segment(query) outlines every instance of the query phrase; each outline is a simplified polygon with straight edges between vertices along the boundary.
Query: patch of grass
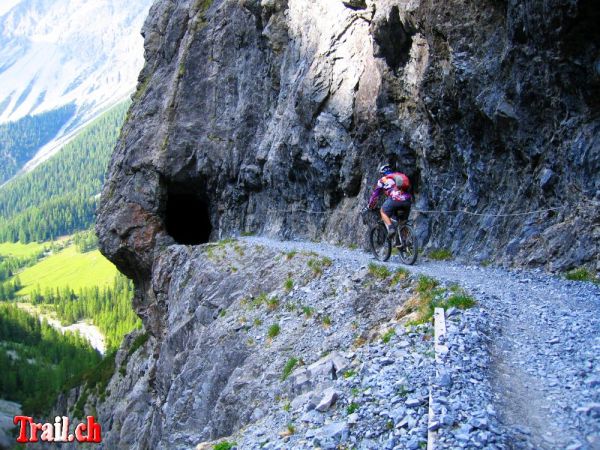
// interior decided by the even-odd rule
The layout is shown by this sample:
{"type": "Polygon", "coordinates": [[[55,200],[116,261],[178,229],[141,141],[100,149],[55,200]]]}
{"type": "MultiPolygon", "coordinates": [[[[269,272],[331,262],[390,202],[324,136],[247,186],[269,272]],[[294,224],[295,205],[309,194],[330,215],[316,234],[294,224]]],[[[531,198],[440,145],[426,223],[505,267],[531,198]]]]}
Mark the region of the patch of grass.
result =
{"type": "Polygon", "coordinates": [[[71,245],[63,250],[41,260],[36,264],[23,270],[19,276],[23,288],[16,294],[21,295],[29,295],[38,285],[42,292],[47,288],[54,290],[69,287],[75,291],[84,288],[97,286],[101,289],[112,285],[118,272],[115,266],[109,261],[97,250],[84,253],[78,252],[75,245],[71,245]]]}
{"type": "Polygon", "coordinates": [[[297,251],[295,250],[291,250],[291,251],[284,253],[287,260],[291,260],[297,253],[297,251]]]}
{"type": "Polygon", "coordinates": [[[267,336],[271,339],[275,338],[280,332],[280,325],[277,323],[273,323],[268,329],[267,336]]]}
{"type": "Polygon", "coordinates": [[[222,248],[230,244],[236,243],[237,242],[235,238],[224,238],[217,242],[216,245],[222,248]]]}
{"type": "Polygon", "coordinates": [[[409,278],[410,273],[406,269],[400,268],[394,272],[394,273],[392,278],[390,282],[391,285],[395,285],[409,278]]]}
{"type": "Polygon", "coordinates": [[[213,447],[213,450],[230,450],[237,446],[238,445],[234,442],[224,441],[217,444],[213,447]]]}
{"type": "Polygon", "coordinates": [[[271,297],[273,298],[269,298],[266,303],[267,304],[267,308],[269,311],[273,311],[278,308],[279,304],[279,299],[276,297],[271,297]]]}
{"type": "Polygon", "coordinates": [[[242,238],[243,237],[248,237],[253,236],[256,234],[253,232],[249,231],[245,231],[241,233],[242,238]]]}
{"type": "Polygon", "coordinates": [[[287,426],[287,431],[289,435],[291,435],[295,434],[296,430],[296,429],[293,423],[288,423],[287,426]]]}
{"type": "Polygon", "coordinates": [[[403,317],[414,312],[414,319],[409,321],[406,325],[417,325],[429,322],[432,319],[435,307],[440,307],[446,309],[452,307],[462,309],[466,309],[472,307],[476,304],[475,300],[469,295],[458,285],[453,285],[448,289],[439,287],[439,282],[431,277],[423,276],[419,276],[415,290],[417,295],[410,299],[402,306],[398,312],[397,318],[403,317]]]}
{"type": "Polygon", "coordinates": [[[20,258],[27,258],[31,257],[36,256],[45,251],[48,246],[47,242],[46,244],[34,243],[23,244],[18,242],[16,243],[0,243],[0,256],[8,256],[20,258]]]}
{"type": "Polygon", "coordinates": [[[253,322],[255,326],[261,326],[263,322],[262,321],[260,318],[255,318],[253,322]]]}
{"type": "Polygon", "coordinates": [[[286,402],[282,408],[285,412],[289,412],[291,409],[291,404],[288,400],[288,402],[286,402]]]}
{"type": "Polygon", "coordinates": [[[332,259],[325,257],[320,259],[318,258],[311,258],[307,263],[308,266],[312,271],[315,276],[319,276],[323,274],[324,268],[332,265],[332,259]]]}
{"type": "Polygon", "coordinates": [[[439,285],[439,281],[431,277],[422,275],[418,277],[416,291],[423,294],[433,291],[439,285]]]}
{"type": "Polygon", "coordinates": [[[351,402],[346,409],[346,411],[348,415],[352,414],[358,410],[359,408],[359,404],[355,402],[351,402]]]}
{"type": "Polygon", "coordinates": [[[444,308],[448,308],[453,307],[460,309],[467,309],[473,307],[476,303],[474,298],[463,292],[464,293],[457,293],[452,295],[445,301],[444,308]]]}
{"type": "Polygon", "coordinates": [[[332,320],[331,322],[331,317],[329,315],[325,315],[322,320],[322,324],[326,327],[327,327],[331,326],[332,320]]]}
{"type": "Polygon", "coordinates": [[[348,379],[356,375],[356,372],[352,370],[349,370],[343,373],[343,377],[346,379],[348,379]]]}
{"type": "Polygon", "coordinates": [[[296,359],[298,358],[292,357],[287,362],[284,367],[281,380],[283,381],[288,378],[291,373],[300,360],[296,359]]]}
{"type": "Polygon", "coordinates": [[[303,306],[302,309],[303,314],[308,318],[312,317],[312,316],[314,313],[314,308],[313,308],[309,306],[303,306]]]}
{"type": "Polygon", "coordinates": [[[389,343],[391,339],[395,334],[395,333],[394,329],[388,329],[382,336],[382,341],[387,344],[388,343],[389,343]]]}
{"type": "Polygon", "coordinates": [[[251,300],[250,304],[255,308],[257,308],[264,304],[266,304],[268,300],[268,296],[267,293],[263,292],[251,300]]]}
{"type": "Polygon", "coordinates": [[[143,333],[138,336],[134,341],[131,346],[127,354],[127,358],[131,357],[137,350],[147,342],[149,338],[149,334],[147,333],[143,333]]]}
{"type": "Polygon", "coordinates": [[[564,275],[567,280],[576,281],[583,281],[592,282],[598,284],[600,283],[600,279],[599,279],[590,271],[584,267],[579,267],[581,268],[574,269],[568,272],[564,275]]]}
{"type": "Polygon", "coordinates": [[[388,278],[391,274],[391,272],[387,267],[373,263],[370,263],[368,267],[369,273],[371,275],[379,279],[384,279],[388,278]]]}
{"type": "Polygon", "coordinates": [[[453,257],[452,253],[450,250],[442,248],[438,248],[440,249],[433,249],[429,251],[428,256],[430,259],[438,261],[451,260],[453,257]]]}
{"type": "Polygon", "coordinates": [[[286,279],[284,283],[284,288],[286,292],[290,292],[293,289],[294,285],[294,280],[290,277],[286,279]]]}

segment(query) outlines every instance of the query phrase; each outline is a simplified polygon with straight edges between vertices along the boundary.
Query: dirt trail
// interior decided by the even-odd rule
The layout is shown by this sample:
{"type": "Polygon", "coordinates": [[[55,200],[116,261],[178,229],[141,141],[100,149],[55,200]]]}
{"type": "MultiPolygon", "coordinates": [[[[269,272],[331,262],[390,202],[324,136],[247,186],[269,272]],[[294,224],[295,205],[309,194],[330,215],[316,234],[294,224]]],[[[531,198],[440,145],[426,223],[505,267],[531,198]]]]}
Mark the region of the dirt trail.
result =
{"type": "MultiPolygon", "coordinates": [[[[514,448],[542,448],[600,449],[600,339],[600,287],[591,283],[571,282],[548,275],[540,271],[503,269],[461,265],[453,262],[430,262],[418,261],[416,266],[402,266],[392,258],[388,265],[392,267],[405,267],[412,272],[459,284],[468,290],[475,296],[482,311],[488,314],[493,328],[489,331],[492,366],[488,373],[501,420],[513,433],[511,441],[514,448]]],[[[295,250],[314,252],[342,263],[357,262],[366,265],[374,261],[371,256],[361,251],[319,243],[280,241],[252,236],[243,240],[285,251],[295,250]]]]}

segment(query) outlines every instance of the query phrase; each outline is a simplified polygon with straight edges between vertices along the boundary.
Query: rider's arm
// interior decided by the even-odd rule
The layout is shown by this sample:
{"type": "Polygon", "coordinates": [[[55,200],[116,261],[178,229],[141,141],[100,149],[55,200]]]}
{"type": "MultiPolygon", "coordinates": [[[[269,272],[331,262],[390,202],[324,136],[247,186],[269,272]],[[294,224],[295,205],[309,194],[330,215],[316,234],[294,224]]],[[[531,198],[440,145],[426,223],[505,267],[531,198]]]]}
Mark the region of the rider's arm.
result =
{"type": "Polygon", "coordinates": [[[370,209],[374,208],[380,195],[382,190],[383,190],[383,186],[381,186],[379,182],[378,183],[375,189],[371,195],[368,205],[370,209]]]}

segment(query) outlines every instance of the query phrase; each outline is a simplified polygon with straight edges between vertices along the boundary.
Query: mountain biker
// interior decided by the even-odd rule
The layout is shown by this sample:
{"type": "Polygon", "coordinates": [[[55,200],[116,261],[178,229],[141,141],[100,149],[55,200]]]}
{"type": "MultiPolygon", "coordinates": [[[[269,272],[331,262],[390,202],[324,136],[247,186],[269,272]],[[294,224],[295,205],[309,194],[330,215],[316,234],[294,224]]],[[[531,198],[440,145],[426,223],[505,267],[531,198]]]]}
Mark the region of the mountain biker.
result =
{"type": "Polygon", "coordinates": [[[388,197],[383,204],[380,211],[381,217],[385,224],[388,232],[388,236],[393,236],[395,229],[395,224],[391,218],[395,216],[397,212],[400,212],[400,218],[407,219],[411,208],[412,197],[409,192],[410,186],[410,182],[407,176],[403,173],[394,171],[388,163],[380,165],[379,172],[382,176],[378,181],[369,201],[368,208],[373,210],[382,191],[388,197]]]}

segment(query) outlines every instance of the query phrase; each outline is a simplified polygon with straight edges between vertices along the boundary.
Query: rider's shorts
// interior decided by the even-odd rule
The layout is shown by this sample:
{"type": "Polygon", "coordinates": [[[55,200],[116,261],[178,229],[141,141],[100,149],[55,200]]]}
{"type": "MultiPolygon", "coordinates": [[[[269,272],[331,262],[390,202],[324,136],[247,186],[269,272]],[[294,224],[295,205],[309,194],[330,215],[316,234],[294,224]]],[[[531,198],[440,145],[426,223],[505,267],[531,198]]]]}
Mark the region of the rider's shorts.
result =
{"type": "Polygon", "coordinates": [[[411,207],[411,200],[402,201],[394,200],[389,198],[385,200],[382,206],[383,211],[388,217],[392,217],[396,216],[400,220],[404,220],[408,219],[411,207]]]}

